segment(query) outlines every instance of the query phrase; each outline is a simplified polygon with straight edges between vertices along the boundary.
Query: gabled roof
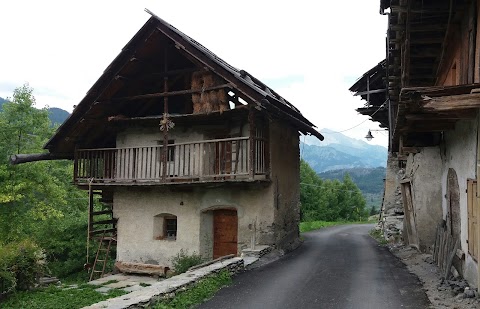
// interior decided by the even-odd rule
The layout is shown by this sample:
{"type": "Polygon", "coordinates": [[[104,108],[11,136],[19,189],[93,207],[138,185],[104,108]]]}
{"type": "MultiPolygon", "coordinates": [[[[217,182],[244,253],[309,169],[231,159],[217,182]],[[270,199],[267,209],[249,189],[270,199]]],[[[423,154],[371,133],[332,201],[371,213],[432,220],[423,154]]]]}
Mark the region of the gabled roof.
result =
{"type": "MultiPolygon", "coordinates": [[[[139,74],[145,67],[152,66],[152,63],[142,63],[142,56],[147,57],[153,61],[160,57],[151,57],[160,53],[158,45],[168,45],[182,53],[185,58],[191,61],[189,65],[185,64],[186,68],[195,69],[195,65],[213,72],[225,80],[230,85],[231,89],[240,93],[258,108],[286,121],[302,132],[311,134],[323,141],[323,136],[315,130],[315,126],[300,113],[300,111],[270,88],[246,71],[235,68],[193,39],[152,13],[148,11],[152,16],[125,46],[87,93],[85,97],[76,107],[71,115],[57,131],[44,147],[52,153],[72,153],[75,146],[75,140],[90,134],[98,134],[97,138],[110,135],[108,129],[104,125],[109,117],[135,109],[131,117],[139,116],[142,112],[142,104],[152,109],[156,108],[155,102],[143,100],[141,104],[136,104],[121,102],[121,98],[126,96],[132,89],[122,89],[135,82],[129,81],[129,75],[139,74]]],[[[147,93],[151,92],[153,88],[144,89],[155,82],[143,79],[141,85],[137,82],[135,90],[141,89],[147,93]]]]}

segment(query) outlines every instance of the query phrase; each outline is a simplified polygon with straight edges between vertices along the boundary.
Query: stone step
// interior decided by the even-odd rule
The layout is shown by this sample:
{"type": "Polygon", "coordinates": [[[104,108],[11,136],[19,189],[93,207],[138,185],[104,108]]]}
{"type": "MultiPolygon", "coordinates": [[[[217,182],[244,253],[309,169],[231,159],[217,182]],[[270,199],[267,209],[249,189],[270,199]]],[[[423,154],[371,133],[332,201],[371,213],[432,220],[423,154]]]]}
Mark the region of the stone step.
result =
{"type": "Polygon", "coordinates": [[[251,249],[243,249],[242,252],[241,256],[242,258],[251,257],[259,258],[272,251],[273,248],[271,246],[265,245],[258,245],[251,249]]]}

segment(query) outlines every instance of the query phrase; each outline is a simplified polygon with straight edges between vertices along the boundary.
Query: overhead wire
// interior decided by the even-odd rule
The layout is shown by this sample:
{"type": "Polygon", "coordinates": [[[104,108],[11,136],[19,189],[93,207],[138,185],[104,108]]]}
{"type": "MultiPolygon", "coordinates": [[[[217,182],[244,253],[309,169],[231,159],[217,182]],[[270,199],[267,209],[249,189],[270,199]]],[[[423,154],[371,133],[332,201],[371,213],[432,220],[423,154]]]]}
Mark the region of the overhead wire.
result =
{"type": "MultiPolygon", "coordinates": [[[[324,134],[336,134],[345,132],[353,129],[359,126],[369,120],[371,119],[365,119],[365,120],[358,124],[350,128],[343,130],[339,131],[323,132],[321,133],[324,134]]],[[[377,110],[370,115],[370,117],[372,117],[385,106],[386,102],[384,102],[377,110]]]]}

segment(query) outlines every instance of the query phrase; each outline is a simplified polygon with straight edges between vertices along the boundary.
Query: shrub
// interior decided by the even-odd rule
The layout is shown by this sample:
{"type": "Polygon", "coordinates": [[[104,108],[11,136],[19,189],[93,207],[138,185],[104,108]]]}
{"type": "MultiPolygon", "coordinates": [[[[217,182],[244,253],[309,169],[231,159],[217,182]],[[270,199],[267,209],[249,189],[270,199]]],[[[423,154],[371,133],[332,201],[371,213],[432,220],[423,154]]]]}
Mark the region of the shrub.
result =
{"type": "Polygon", "coordinates": [[[189,268],[202,263],[205,260],[199,255],[194,252],[191,254],[188,253],[188,250],[185,250],[181,249],[179,253],[174,257],[172,259],[172,263],[176,274],[180,274],[186,272],[189,268]]]}
{"type": "Polygon", "coordinates": [[[35,243],[30,240],[24,240],[22,241],[8,244],[0,249],[0,294],[6,294],[15,290],[27,290],[34,286],[37,280],[37,277],[46,272],[46,261],[44,252],[35,243]]]}

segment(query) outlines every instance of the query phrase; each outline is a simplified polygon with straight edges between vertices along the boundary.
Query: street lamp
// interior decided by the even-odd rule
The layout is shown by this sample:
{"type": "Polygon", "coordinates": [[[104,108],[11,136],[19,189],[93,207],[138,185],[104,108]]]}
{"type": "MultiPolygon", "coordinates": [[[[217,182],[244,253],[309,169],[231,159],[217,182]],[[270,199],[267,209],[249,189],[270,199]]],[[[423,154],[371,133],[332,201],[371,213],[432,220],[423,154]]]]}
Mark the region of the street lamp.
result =
{"type": "Polygon", "coordinates": [[[371,132],[371,131],[370,129],[365,137],[367,140],[368,141],[370,141],[374,138],[371,132]]]}
{"type": "Polygon", "coordinates": [[[369,128],[367,135],[366,134],[365,139],[367,139],[367,141],[371,141],[374,137],[371,132],[374,131],[387,131],[387,129],[378,129],[370,130],[369,128]]]}

